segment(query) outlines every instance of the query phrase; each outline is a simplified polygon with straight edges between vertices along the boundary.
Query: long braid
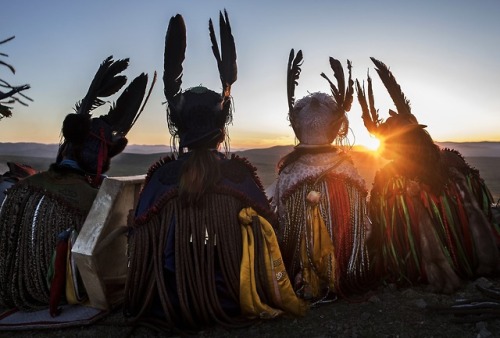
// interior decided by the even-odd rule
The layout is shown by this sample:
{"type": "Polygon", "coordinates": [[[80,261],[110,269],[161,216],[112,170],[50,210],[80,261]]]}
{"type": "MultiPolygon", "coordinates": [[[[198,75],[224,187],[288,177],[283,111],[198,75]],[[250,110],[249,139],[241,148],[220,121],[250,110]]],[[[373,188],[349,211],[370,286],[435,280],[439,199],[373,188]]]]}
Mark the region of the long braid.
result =
{"type": "Polygon", "coordinates": [[[126,316],[135,319],[141,317],[145,310],[145,306],[142,306],[141,301],[142,299],[146,305],[148,297],[146,295],[150,293],[154,286],[153,261],[153,246],[148,243],[151,239],[149,233],[158,221],[156,217],[151,219],[151,222],[146,226],[134,228],[130,230],[128,243],[129,268],[127,271],[127,281],[125,287],[124,312],[126,316]]]}
{"type": "Polygon", "coordinates": [[[238,227],[226,226],[234,223],[234,215],[230,215],[224,210],[238,210],[240,202],[234,202],[234,198],[217,194],[204,196],[202,200],[204,208],[190,207],[181,207],[176,226],[176,273],[177,287],[182,315],[188,325],[196,326],[195,322],[201,321],[208,323],[215,321],[227,326],[232,324],[232,319],[225,314],[218,299],[215,281],[215,268],[216,264],[212,257],[218,257],[219,263],[223,277],[226,282],[228,291],[238,301],[239,273],[238,261],[241,256],[241,242],[234,239],[242,237],[238,227]],[[196,309],[190,304],[196,299],[196,309]],[[205,236],[208,232],[208,240],[205,244],[205,236]],[[217,249],[218,256],[214,256],[217,249]],[[196,224],[194,220],[200,220],[196,224]]]}
{"type": "MultiPolygon", "coordinates": [[[[226,229],[219,229],[222,231],[217,231],[217,241],[225,245],[216,245],[219,263],[224,280],[227,286],[232,299],[239,300],[239,263],[241,260],[242,249],[241,251],[241,230],[236,227],[229,227],[226,229]]],[[[214,199],[214,210],[216,219],[222,219],[224,217],[224,212],[225,208],[236,210],[241,209],[239,201],[232,199],[225,201],[221,199],[214,199]]]]}
{"type": "MultiPolygon", "coordinates": [[[[230,224],[230,219],[228,213],[225,212],[226,216],[220,215],[220,211],[224,211],[223,205],[232,209],[228,210],[237,210],[239,209],[234,209],[224,200],[228,199],[221,195],[216,195],[209,197],[207,195],[210,205],[209,210],[218,210],[215,216],[215,220],[220,220],[220,223],[214,220],[208,221],[206,224],[209,229],[209,238],[206,247],[209,260],[216,257],[218,262],[213,261],[208,270],[207,281],[207,285],[209,285],[209,289],[207,293],[209,297],[209,302],[210,306],[213,311],[214,319],[220,324],[228,326],[232,326],[233,321],[225,312],[222,307],[217,293],[216,276],[215,266],[221,267],[224,266],[219,255],[215,256],[215,251],[217,246],[225,247],[228,243],[230,245],[234,240],[234,236],[231,240],[221,241],[220,234],[225,232],[226,228],[230,231],[239,227],[224,227],[224,229],[220,227],[220,224],[230,224]]],[[[225,283],[227,288],[230,289],[227,280],[225,283]]],[[[239,286],[239,278],[237,283],[239,286]]],[[[224,273],[222,273],[224,279],[224,273]]]]}
{"type": "MultiPolygon", "coordinates": [[[[209,309],[209,305],[207,299],[207,290],[204,289],[208,283],[204,264],[205,248],[206,245],[205,240],[207,231],[206,224],[208,220],[205,209],[199,209],[195,207],[193,208],[189,208],[191,217],[189,223],[193,237],[193,252],[192,259],[186,263],[194,267],[194,275],[190,276],[192,279],[194,292],[190,292],[194,297],[193,302],[199,306],[193,306],[199,318],[200,316],[203,322],[208,323],[210,318],[209,309]],[[202,300],[195,303],[194,300],[202,300]],[[196,208],[198,210],[192,210],[196,208]]],[[[203,196],[203,203],[206,203],[206,196],[203,196]]]]}
{"type": "MultiPolygon", "coordinates": [[[[224,276],[226,286],[233,300],[239,305],[240,283],[240,264],[242,257],[242,236],[240,226],[221,227],[217,222],[216,224],[218,229],[217,234],[217,238],[224,238],[224,241],[220,241],[221,245],[219,245],[227,248],[228,255],[218,256],[220,266],[222,271],[231,271],[231,274],[224,276]],[[226,267],[231,267],[230,270],[226,267]]],[[[243,204],[239,200],[222,195],[220,195],[220,199],[217,198],[218,202],[217,204],[221,214],[223,214],[223,207],[230,208],[230,210],[242,210],[243,204]]],[[[240,327],[249,325],[249,320],[241,317],[231,317],[231,327],[240,327]]],[[[233,224],[235,215],[225,213],[224,219],[226,224],[233,224]]]]}
{"type": "Polygon", "coordinates": [[[159,297],[165,318],[168,323],[174,323],[178,321],[179,317],[174,309],[172,302],[165,287],[166,283],[164,271],[164,263],[163,259],[164,253],[164,249],[166,246],[167,238],[176,210],[177,205],[174,203],[167,203],[166,209],[172,217],[162,217],[156,229],[150,229],[150,236],[156,241],[156,245],[154,245],[155,253],[154,251],[155,262],[154,266],[155,270],[155,274],[156,288],[158,289],[159,297]]]}
{"type": "MultiPolygon", "coordinates": [[[[163,310],[168,327],[198,328],[216,323],[226,327],[240,327],[248,325],[250,321],[235,313],[228,312],[227,304],[233,304],[230,308],[238,311],[240,288],[240,264],[242,257],[242,234],[237,215],[244,205],[239,199],[225,193],[216,192],[210,188],[196,200],[181,199],[177,193],[170,194],[161,207],[152,208],[147,218],[138,218],[130,237],[130,266],[128,280],[126,287],[126,309],[128,316],[145,317],[151,309],[156,294],[163,310]],[[170,243],[174,243],[175,273],[165,270],[165,250],[170,243]],[[168,280],[169,273],[175,280],[175,285],[168,280]],[[223,295],[220,286],[226,288],[223,295]]],[[[154,320],[149,320],[150,325],[156,325],[154,320]]]]}
{"type": "Polygon", "coordinates": [[[196,326],[196,323],[191,316],[191,310],[189,307],[189,299],[188,295],[189,291],[186,287],[185,283],[190,283],[194,282],[185,278],[190,278],[192,274],[193,276],[191,258],[190,230],[186,221],[186,217],[181,210],[177,209],[175,221],[176,222],[175,233],[175,263],[176,271],[175,275],[177,287],[177,294],[179,298],[179,302],[181,314],[181,317],[186,320],[188,325],[192,326],[196,326]]]}
{"type": "MultiPolygon", "coordinates": [[[[206,276],[206,287],[207,289],[208,307],[210,314],[213,318],[219,318],[225,316],[220,306],[216,292],[211,292],[216,290],[215,261],[215,254],[216,236],[217,230],[212,222],[205,222],[206,228],[207,236],[205,245],[203,258],[202,267],[206,276]]],[[[213,210],[213,206],[210,202],[209,210],[213,210]]]]}

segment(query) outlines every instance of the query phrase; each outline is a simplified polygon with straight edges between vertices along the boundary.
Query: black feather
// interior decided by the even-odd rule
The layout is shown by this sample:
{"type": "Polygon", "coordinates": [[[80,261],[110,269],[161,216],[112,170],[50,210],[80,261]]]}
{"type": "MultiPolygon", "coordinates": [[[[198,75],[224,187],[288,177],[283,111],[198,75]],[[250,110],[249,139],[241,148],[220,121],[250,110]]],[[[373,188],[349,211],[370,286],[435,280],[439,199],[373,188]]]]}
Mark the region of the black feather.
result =
{"type": "Polygon", "coordinates": [[[406,115],[411,114],[410,102],[405,96],[395,78],[387,66],[382,62],[372,57],[370,58],[375,65],[376,70],[389,93],[396,107],[398,114],[406,115]]]}
{"type": "Polygon", "coordinates": [[[220,25],[221,45],[223,68],[224,79],[226,86],[231,86],[237,79],[237,65],[236,61],[237,57],[235,44],[227,12],[224,9],[224,17],[220,13],[220,25]]]}
{"type": "Polygon", "coordinates": [[[368,72],[367,77],[368,87],[368,91],[369,107],[371,115],[371,119],[377,124],[377,127],[381,121],[379,118],[378,111],[375,107],[374,97],[373,93],[373,89],[372,80],[368,72]]]}
{"type": "Polygon", "coordinates": [[[216,38],[212,20],[213,19],[209,19],[209,35],[212,45],[212,50],[214,55],[217,62],[218,67],[220,70],[222,61],[219,50],[218,43],[216,38]]]}
{"type": "Polygon", "coordinates": [[[120,90],[126,82],[126,78],[122,75],[117,75],[119,74],[128,67],[128,59],[114,61],[111,55],[101,63],[101,64],[93,79],[85,97],[81,101],[76,103],[75,108],[76,113],[81,114],[88,114],[89,117],[94,109],[104,104],[103,98],[110,96],[120,90]]]}
{"type": "Polygon", "coordinates": [[[116,75],[121,73],[128,68],[129,63],[129,59],[127,58],[125,59],[117,60],[110,64],[109,68],[105,72],[103,76],[102,85],[98,92],[98,96],[103,97],[107,97],[112,95],[116,93],[126,84],[127,80],[126,76],[122,75],[116,75]]]}
{"type": "Polygon", "coordinates": [[[342,65],[340,61],[331,57],[329,59],[330,65],[334,73],[334,77],[336,78],[338,85],[338,93],[336,96],[337,103],[342,104],[343,104],[344,100],[345,90],[345,80],[344,73],[342,65]]]}
{"type": "Polygon", "coordinates": [[[295,101],[295,88],[298,83],[298,80],[300,76],[301,70],[301,66],[303,62],[303,55],[301,50],[298,51],[296,57],[294,54],[294,49],[291,49],[287,66],[287,91],[289,111],[292,111],[295,101]]]}
{"type": "Polygon", "coordinates": [[[339,95],[339,91],[333,82],[328,78],[326,74],[322,72],[320,75],[325,79],[327,80],[330,86],[331,90],[332,93],[336,100],[338,100],[337,99],[339,95]]]}
{"type": "Polygon", "coordinates": [[[360,81],[356,80],[356,88],[358,100],[360,104],[362,111],[362,119],[363,121],[365,126],[370,133],[375,134],[376,134],[377,128],[377,122],[376,118],[374,121],[372,114],[371,116],[365,93],[364,86],[362,87],[359,82],[360,81]]]}
{"type": "Polygon", "coordinates": [[[350,111],[352,105],[354,89],[353,90],[354,83],[352,79],[352,66],[351,61],[347,60],[349,74],[347,90],[346,88],[344,71],[342,65],[340,61],[331,57],[330,56],[329,61],[330,65],[336,79],[338,87],[329,79],[325,73],[321,73],[320,75],[327,80],[330,86],[333,97],[334,96],[335,100],[339,106],[345,111],[350,111]]]}
{"type": "Polygon", "coordinates": [[[130,125],[129,130],[131,129],[143,111],[148,101],[154,87],[156,83],[157,79],[157,73],[155,70],[153,77],[150,87],[146,96],[139,111],[136,115],[135,118],[130,125]]]}
{"type": "Polygon", "coordinates": [[[343,105],[344,111],[349,112],[352,106],[354,90],[353,88],[354,82],[352,79],[352,64],[350,60],[347,60],[348,70],[349,75],[348,80],[348,85],[345,94],[343,105]]]}
{"type": "Polygon", "coordinates": [[[330,56],[329,60],[331,68],[337,81],[338,87],[327,77],[325,73],[319,74],[329,82],[332,93],[338,105],[343,106],[344,102],[345,88],[345,82],[343,68],[340,61],[331,57],[330,56]]]}
{"type": "Polygon", "coordinates": [[[186,42],[186,28],[183,17],[179,14],[178,14],[170,19],[165,38],[164,63],[164,72],[163,76],[164,88],[164,94],[169,103],[181,90],[183,70],[182,64],[185,58],[186,42]]]}
{"type": "Polygon", "coordinates": [[[121,94],[106,116],[106,120],[113,126],[113,130],[120,136],[125,136],[130,129],[135,120],[145,94],[148,79],[147,74],[143,73],[141,75],[137,76],[121,94]]]}
{"type": "Polygon", "coordinates": [[[222,84],[224,96],[227,97],[230,95],[230,90],[231,86],[237,79],[237,65],[236,61],[237,57],[235,44],[233,34],[232,36],[231,28],[227,12],[224,9],[224,15],[219,11],[219,24],[221,44],[221,48],[220,53],[211,18],[209,21],[209,34],[212,44],[212,50],[216,59],[222,84]]]}

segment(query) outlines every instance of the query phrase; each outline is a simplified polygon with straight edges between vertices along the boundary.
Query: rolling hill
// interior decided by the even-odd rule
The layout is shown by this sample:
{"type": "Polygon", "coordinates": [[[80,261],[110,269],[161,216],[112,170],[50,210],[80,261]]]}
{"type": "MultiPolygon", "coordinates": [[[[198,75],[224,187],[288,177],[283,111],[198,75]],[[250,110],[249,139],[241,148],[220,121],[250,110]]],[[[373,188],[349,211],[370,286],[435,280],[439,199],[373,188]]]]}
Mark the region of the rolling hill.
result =
{"type": "MultiPolygon", "coordinates": [[[[449,142],[437,143],[442,147],[452,148],[461,152],[471,166],[477,168],[494,196],[495,200],[500,199],[500,149],[500,142],[455,143],[449,142]]],[[[7,170],[6,161],[12,161],[26,163],[39,170],[45,170],[55,160],[58,144],[18,143],[0,143],[0,174],[7,170]]],[[[113,158],[111,168],[108,174],[114,176],[141,175],[145,174],[151,165],[169,153],[169,147],[160,145],[154,146],[130,145],[125,152],[113,158]]],[[[294,146],[276,146],[270,148],[233,151],[237,155],[247,158],[257,169],[258,174],[266,188],[273,183],[276,177],[276,165],[280,158],[292,150],[294,146]]],[[[375,172],[386,162],[373,153],[360,150],[352,150],[351,155],[360,173],[365,179],[368,189],[370,189],[375,172]]]]}

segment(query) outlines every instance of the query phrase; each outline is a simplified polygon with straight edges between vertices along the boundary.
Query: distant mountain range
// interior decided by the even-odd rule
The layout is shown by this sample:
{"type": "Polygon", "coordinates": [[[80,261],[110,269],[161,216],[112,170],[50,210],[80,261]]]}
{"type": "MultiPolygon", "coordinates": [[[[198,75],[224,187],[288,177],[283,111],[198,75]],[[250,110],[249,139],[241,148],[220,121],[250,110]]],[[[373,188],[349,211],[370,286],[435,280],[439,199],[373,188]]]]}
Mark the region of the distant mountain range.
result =
{"type": "MultiPolygon", "coordinates": [[[[0,155],[8,155],[36,157],[40,157],[47,158],[45,157],[55,158],[60,144],[25,143],[27,142],[11,143],[0,143],[0,155]]],[[[162,145],[128,145],[124,152],[131,153],[143,154],[162,153],[166,153],[170,151],[170,147],[162,145]]]]}
{"type": "MultiPolygon", "coordinates": [[[[500,198],[500,179],[497,168],[500,168],[500,142],[483,142],[465,143],[443,142],[439,146],[446,148],[450,148],[460,151],[470,165],[480,170],[482,176],[485,180],[496,199],[500,198]]],[[[151,165],[159,160],[170,152],[170,147],[163,145],[128,145],[124,152],[113,158],[111,168],[107,174],[111,176],[118,176],[141,175],[146,174],[151,165]]],[[[55,160],[59,144],[19,143],[0,143],[0,174],[8,170],[6,163],[10,161],[28,164],[38,170],[46,170],[55,160]]],[[[276,146],[267,148],[242,150],[232,149],[232,152],[249,160],[251,164],[255,166],[265,188],[269,186],[276,180],[276,165],[281,158],[292,150],[294,146],[276,146]]],[[[359,173],[366,181],[367,187],[371,187],[375,172],[387,162],[372,152],[364,151],[359,147],[354,147],[351,156],[359,173]]]]}
{"type": "MultiPolygon", "coordinates": [[[[26,142],[13,143],[4,143],[0,142],[0,155],[10,155],[49,158],[55,158],[59,144],[25,143],[26,142]]],[[[500,157],[500,142],[486,142],[437,142],[441,147],[454,149],[458,151],[465,157],[500,157]]],[[[170,152],[170,147],[165,145],[128,145],[123,153],[140,154],[165,154],[170,152]]],[[[291,146],[277,146],[268,148],[243,150],[239,149],[232,149],[232,152],[240,153],[253,152],[266,152],[266,149],[274,153],[279,152],[285,154],[293,147],[291,146]]]]}

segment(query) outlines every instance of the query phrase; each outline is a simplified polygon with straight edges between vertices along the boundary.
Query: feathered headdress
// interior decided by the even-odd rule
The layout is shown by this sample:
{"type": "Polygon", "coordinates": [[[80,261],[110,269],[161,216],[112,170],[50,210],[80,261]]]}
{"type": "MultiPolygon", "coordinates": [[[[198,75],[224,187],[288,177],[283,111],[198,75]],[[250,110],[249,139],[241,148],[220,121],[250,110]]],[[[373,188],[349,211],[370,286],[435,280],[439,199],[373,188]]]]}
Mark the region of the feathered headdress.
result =
{"type": "Polygon", "coordinates": [[[126,76],[121,74],[128,67],[129,59],[114,60],[111,55],[102,62],[95,75],[86,94],[82,100],[77,102],[74,109],[76,113],[68,114],[63,122],[62,133],[64,140],[59,149],[57,163],[61,162],[64,158],[76,161],[81,169],[90,174],[99,176],[109,169],[109,162],[110,158],[122,152],[127,143],[126,136],[142,112],[148,99],[156,79],[155,75],[147,96],[143,104],[148,78],[147,74],[143,73],[136,77],[121,94],[116,102],[112,104],[108,113],[92,119],[93,111],[106,103],[105,99],[117,93],[127,82],[126,76]]]}
{"type": "Polygon", "coordinates": [[[301,66],[303,62],[303,55],[300,49],[295,56],[294,49],[292,49],[289,56],[287,68],[287,89],[289,113],[289,119],[297,137],[302,144],[316,145],[329,144],[336,138],[340,139],[345,137],[348,131],[348,123],[345,117],[345,113],[351,109],[353,98],[353,82],[351,74],[352,70],[351,62],[347,60],[349,76],[347,86],[346,85],[344,71],[340,61],[331,57],[329,59],[330,66],[337,81],[337,86],[323,73],[319,74],[328,81],[332,95],[320,93],[314,93],[301,99],[296,104],[295,99],[295,90],[301,71],[301,66]]]}
{"type": "Polygon", "coordinates": [[[400,134],[406,130],[410,130],[416,127],[425,129],[426,125],[420,125],[415,117],[411,112],[410,102],[405,96],[395,78],[387,66],[383,62],[371,57],[372,62],[375,64],[377,72],[379,76],[390,95],[396,107],[397,112],[389,110],[390,117],[384,122],[379,116],[378,111],[375,107],[373,94],[372,81],[369,74],[367,78],[368,88],[368,93],[366,94],[363,86],[356,79],[356,89],[359,103],[362,109],[362,118],[365,126],[370,133],[376,136],[388,137],[400,134]],[[368,102],[365,96],[368,95],[368,102]]]}
{"type": "MultiPolygon", "coordinates": [[[[25,106],[27,106],[23,99],[30,101],[32,101],[32,99],[20,92],[27,90],[31,86],[27,84],[18,86],[13,86],[6,81],[0,78],[0,88],[5,88],[7,91],[0,90],[0,120],[5,117],[11,117],[12,113],[12,107],[8,105],[19,103],[25,106]],[[21,98],[17,97],[21,95],[21,98]]],[[[14,75],[16,69],[10,64],[0,60],[0,65],[7,67],[14,75]]],[[[13,36],[2,41],[0,41],[0,45],[10,41],[16,38],[13,36]]],[[[0,52],[0,56],[6,56],[8,55],[0,52]]]]}
{"type": "Polygon", "coordinates": [[[183,68],[182,64],[185,58],[186,42],[186,28],[183,17],[179,14],[170,19],[165,40],[164,67],[164,93],[168,104],[167,119],[170,133],[175,138],[179,137],[179,144],[180,148],[200,146],[215,139],[224,134],[224,127],[232,120],[231,109],[231,87],[237,78],[236,49],[227,13],[225,10],[224,15],[220,12],[219,19],[221,46],[220,51],[211,18],[209,22],[209,34],[212,44],[212,50],[216,60],[222,85],[222,93],[219,94],[204,87],[194,87],[183,92],[181,88],[183,68]]]}

